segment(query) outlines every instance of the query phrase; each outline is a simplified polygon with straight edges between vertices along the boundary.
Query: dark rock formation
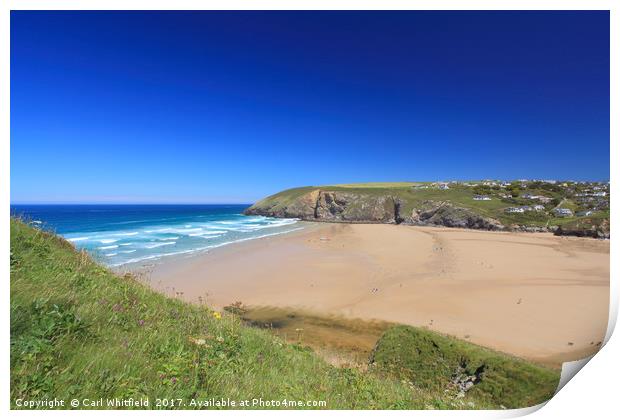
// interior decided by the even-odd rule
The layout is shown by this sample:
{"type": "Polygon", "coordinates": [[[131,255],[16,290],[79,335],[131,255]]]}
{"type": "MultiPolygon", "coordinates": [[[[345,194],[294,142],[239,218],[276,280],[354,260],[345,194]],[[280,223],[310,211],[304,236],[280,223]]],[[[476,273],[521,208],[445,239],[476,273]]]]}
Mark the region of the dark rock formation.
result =
{"type": "Polygon", "coordinates": [[[480,215],[471,210],[464,208],[455,206],[448,202],[441,202],[427,201],[422,204],[421,209],[414,209],[409,219],[404,222],[416,225],[432,225],[463,228],[491,230],[504,230],[505,228],[500,222],[494,219],[480,215]]]}
{"type": "Polygon", "coordinates": [[[555,230],[554,234],[558,236],[567,236],[588,237],[600,239],[609,239],[610,235],[609,222],[607,221],[598,224],[594,223],[588,223],[588,221],[583,221],[585,222],[561,225],[555,230]]]}
{"type": "Polygon", "coordinates": [[[398,218],[396,201],[393,197],[380,195],[376,196],[363,195],[354,193],[342,192],[327,192],[321,191],[318,196],[315,212],[315,219],[323,221],[348,222],[396,223],[398,218]]]}
{"type": "Polygon", "coordinates": [[[557,227],[553,226],[548,227],[542,226],[533,226],[513,224],[514,225],[510,225],[510,229],[511,231],[522,232],[537,233],[550,232],[554,232],[557,227]]]}

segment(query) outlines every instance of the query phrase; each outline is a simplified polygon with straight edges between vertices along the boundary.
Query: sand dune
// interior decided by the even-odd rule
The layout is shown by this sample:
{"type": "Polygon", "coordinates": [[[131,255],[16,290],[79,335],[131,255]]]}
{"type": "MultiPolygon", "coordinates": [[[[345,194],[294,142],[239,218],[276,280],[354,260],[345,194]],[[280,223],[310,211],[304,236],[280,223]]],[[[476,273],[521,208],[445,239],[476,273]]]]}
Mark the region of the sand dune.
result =
{"type": "Polygon", "coordinates": [[[239,300],[247,305],[297,307],[314,312],[355,318],[384,320],[422,326],[526,358],[550,364],[577,359],[594,352],[604,336],[607,324],[609,296],[609,241],[561,237],[543,234],[492,232],[439,228],[385,225],[307,224],[304,230],[283,236],[260,239],[216,250],[207,254],[191,258],[168,260],[154,267],[150,277],[150,284],[157,289],[196,302],[200,297],[216,308],[239,300]]]}

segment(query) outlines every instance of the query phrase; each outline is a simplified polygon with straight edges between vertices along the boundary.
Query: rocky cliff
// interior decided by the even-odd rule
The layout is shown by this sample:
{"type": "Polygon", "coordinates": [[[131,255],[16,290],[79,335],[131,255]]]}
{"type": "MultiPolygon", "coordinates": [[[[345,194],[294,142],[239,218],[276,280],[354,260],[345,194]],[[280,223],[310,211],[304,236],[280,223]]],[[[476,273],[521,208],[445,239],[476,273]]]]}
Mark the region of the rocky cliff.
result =
{"type": "Polygon", "coordinates": [[[253,215],[262,215],[276,217],[292,217],[314,221],[336,222],[399,223],[398,212],[399,203],[394,197],[381,195],[374,196],[347,192],[337,192],[317,190],[313,190],[287,202],[267,199],[257,203],[246,210],[244,214],[253,215]]]}
{"type": "Polygon", "coordinates": [[[503,230],[504,226],[499,221],[492,218],[483,216],[470,209],[458,206],[446,201],[439,201],[427,200],[413,205],[400,197],[387,194],[379,194],[371,192],[365,193],[342,191],[328,191],[316,189],[284,197],[273,196],[259,202],[247,209],[244,214],[251,215],[261,215],[275,217],[293,217],[309,221],[361,223],[388,223],[455,227],[490,230],[503,230]]]}

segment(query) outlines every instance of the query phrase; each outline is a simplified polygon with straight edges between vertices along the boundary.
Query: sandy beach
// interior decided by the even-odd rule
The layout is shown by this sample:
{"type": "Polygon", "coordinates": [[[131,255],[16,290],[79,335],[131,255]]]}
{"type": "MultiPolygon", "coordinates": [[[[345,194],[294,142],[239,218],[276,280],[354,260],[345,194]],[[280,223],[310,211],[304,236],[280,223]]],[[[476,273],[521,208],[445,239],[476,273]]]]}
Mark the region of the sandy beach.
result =
{"type": "Polygon", "coordinates": [[[250,306],[291,307],[320,314],[403,323],[428,328],[531,360],[552,364],[578,359],[596,351],[606,332],[609,300],[609,241],[555,236],[544,234],[494,232],[396,225],[332,224],[303,223],[304,229],[293,233],[254,240],[220,248],[199,256],[169,259],[150,268],[146,280],[155,289],[191,302],[205,301],[212,307],[219,308],[237,301],[250,306]]]}

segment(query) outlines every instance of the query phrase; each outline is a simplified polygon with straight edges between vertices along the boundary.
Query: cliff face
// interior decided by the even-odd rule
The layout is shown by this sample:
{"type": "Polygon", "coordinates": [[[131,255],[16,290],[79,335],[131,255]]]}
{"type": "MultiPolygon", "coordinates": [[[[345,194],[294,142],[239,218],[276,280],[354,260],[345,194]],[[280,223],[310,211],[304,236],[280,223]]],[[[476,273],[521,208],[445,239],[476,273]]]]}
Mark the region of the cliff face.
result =
{"type": "Polygon", "coordinates": [[[398,219],[398,202],[391,196],[371,196],[355,193],[314,190],[285,203],[277,201],[261,201],[247,209],[244,213],[250,215],[261,215],[275,217],[293,217],[305,220],[333,222],[346,222],[385,223],[396,223],[398,219]]]}
{"type": "Polygon", "coordinates": [[[301,194],[296,197],[279,200],[273,197],[260,201],[246,210],[244,214],[253,215],[261,215],[275,217],[293,217],[309,221],[364,223],[386,223],[440,226],[493,230],[501,230],[505,227],[497,220],[480,215],[473,211],[445,201],[437,201],[427,200],[412,209],[405,211],[405,207],[410,208],[401,198],[389,195],[340,191],[325,191],[317,189],[301,194]]]}

